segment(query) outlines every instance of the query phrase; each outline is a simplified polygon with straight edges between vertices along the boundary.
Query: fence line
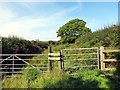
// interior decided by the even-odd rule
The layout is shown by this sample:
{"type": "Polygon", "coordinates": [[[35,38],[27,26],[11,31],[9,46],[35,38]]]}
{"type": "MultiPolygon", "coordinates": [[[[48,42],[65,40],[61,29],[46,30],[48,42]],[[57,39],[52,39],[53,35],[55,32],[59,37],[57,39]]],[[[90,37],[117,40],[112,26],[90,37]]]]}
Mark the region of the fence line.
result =
{"type": "Polygon", "coordinates": [[[120,50],[105,50],[103,46],[101,46],[100,49],[100,58],[101,66],[101,70],[112,70],[116,68],[106,68],[106,64],[105,66],[106,62],[119,62],[120,60],[114,59],[116,58],[112,59],[106,59],[105,56],[106,58],[105,54],[108,53],[116,52],[120,52],[120,50]]]}
{"type": "MultiPolygon", "coordinates": [[[[32,67],[27,69],[32,69],[32,68],[36,69],[41,72],[52,72],[53,68],[54,61],[57,61],[57,64],[60,71],[65,69],[66,65],[67,62],[67,64],[70,63],[75,63],[79,66],[74,66],[71,68],[75,67],[73,68],[77,67],[75,68],[84,67],[94,67],[103,70],[109,70],[112,68],[105,68],[105,63],[108,62],[116,62],[120,61],[120,60],[112,59],[106,59],[105,56],[106,53],[115,52],[120,52],[120,50],[105,50],[104,47],[100,47],[100,51],[99,53],[99,49],[98,47],[86,48],[77,48],[63,49],[56,53],[53,53],[51,47],[48,47],[48,54],[0,54],[0,56],[5,57],[5,59],[0,59],[0,66],[2,65],[2,67],[0,69],[4,70],[5,69],[7,70],[8,69],[12,71],[8,73],[12,73],[13,76],[15,71],[15,73],[18,72],[14,70],[19,69],[23,70],[24,65],[26,66],[27,65],[32,67]],[[46,61],[46,63],[37,63],[33,64],[35,63],[30,64],[28,61],[32,59],[26,59],[26,58],[24,59],[24,57],[32,57],[30,56],[34,57],[32,56],[46,56],[45,60],[43,57],[35,59],[35,58],[32,60],[41,61],[46,61]],[[78,61],[83,62],[85,61],[86,63],[90,63],[90,65],[86,65],[88,64],[82,66],[77,64],[78,61]],[[23,64],[21,63],[22,64],[18,63],[14,63],[18,60],[24,62],[23,64]],[[3,63],[8,60],[12,62],[11,64],[9,63],[3,63]],[[4,68],[3,66],[10,66],[10,68],[6,67],[4,68]],[[45,70],[47,71],[42,71],[42,69],[45,69],[43,68],[47,68],[45,70]],[[15,66],[23,66],[22,68],[20,67],[19,68],[15,66]],[[88,56],[89,57],[84,57],[84,56],[88,56]],[[23,57],[23,58],[21,58],[19,57],[23,57]],[[88,55],[93,55],[91,56],[88,55]],[[72,51],[73,49],[73,53],[72,51]],[[93,65],[92,63],[93,61],[93,65]]],[[[7,73],[8,71],[4,72],[1,73],[7,73]]]]}

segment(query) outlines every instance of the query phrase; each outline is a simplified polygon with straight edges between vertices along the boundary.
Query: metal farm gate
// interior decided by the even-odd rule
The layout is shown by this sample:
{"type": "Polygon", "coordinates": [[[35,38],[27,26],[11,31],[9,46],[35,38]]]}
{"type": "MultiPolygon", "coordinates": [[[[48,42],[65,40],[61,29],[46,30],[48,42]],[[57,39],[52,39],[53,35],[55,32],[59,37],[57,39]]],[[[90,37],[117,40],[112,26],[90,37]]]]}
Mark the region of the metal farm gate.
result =
{"type": "Polygon", "coordinates": [[[72,49],[74,48],[69,49],[65,49],[61,50],[62,55],[64,56],[62,57],[64,61],[63,66],[65,71],[73,70],[77,70],[83,68],[95,69],[95,68],[99,69],[99,51],[98,47],[95,47],[91,48],[76,48],[72,49]]]}
{"type": "Polygon", "coordinates": [[[47,57],[48,59],[48,54],[0,54],[0,57],[2,57],[0,60],[0,72],[2,75],[3,76],[7,76],[7,77],[12,75],[12,76],[16,74],[22,74],[23,72],[23,70],[28,69],[35,69],[42,73],[47,72],[48,65],[46,64],[48,64],[48,60],[47,57]]]}

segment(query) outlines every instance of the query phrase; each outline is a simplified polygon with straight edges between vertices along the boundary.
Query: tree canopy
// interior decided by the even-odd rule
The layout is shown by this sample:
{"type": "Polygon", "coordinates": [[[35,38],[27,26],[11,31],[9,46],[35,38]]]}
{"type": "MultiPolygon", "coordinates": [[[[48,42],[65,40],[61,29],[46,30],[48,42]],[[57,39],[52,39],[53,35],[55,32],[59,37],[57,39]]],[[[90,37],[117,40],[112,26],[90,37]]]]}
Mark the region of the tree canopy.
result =
{"type": "Polygon", "coordinates": [[[87,33],[91,32],[91,31],[88,27],[84,26],[86,25],[86,22],[81,19],[75,19],[71,20],[61,27],[59,29],[57,32],[57,37],[61,37],[61,38],[60,42],[63,43],[74,43],[76,39],[87,33]]]}

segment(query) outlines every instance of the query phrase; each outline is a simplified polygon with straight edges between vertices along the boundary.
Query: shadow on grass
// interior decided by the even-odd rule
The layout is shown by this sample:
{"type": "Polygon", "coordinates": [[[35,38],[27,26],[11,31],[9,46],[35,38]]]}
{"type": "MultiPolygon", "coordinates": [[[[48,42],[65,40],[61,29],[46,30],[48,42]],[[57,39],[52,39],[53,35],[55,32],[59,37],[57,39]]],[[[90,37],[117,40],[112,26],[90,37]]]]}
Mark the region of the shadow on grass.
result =
{"type": "Polygon", "coordinates": [[[71,77],[66,78],[62,80],[60,80],[54,83],[50,83],[44,86],[45,89],[50,88],[98,88],[98,82],[96,81],[91,81],[93,80],[89,81],[91,80],[85,81],[81,79],[83,78],[79,78],[78,76],[78,78],[70,76],[71,77]]]}
{"type": "MultiPolygon", "coordinates": [[[[111,89],[118,88],[120,88],[120,62],[116,62],[116,69],[113,73],[112,71],[112,75],[108,75],[105,77],[107,77],[109,81],[108,84],[111,89]]],[[[115,56],[116,60],[120,60],[120,52],[118,53],[116,53],[115,56]]]]}

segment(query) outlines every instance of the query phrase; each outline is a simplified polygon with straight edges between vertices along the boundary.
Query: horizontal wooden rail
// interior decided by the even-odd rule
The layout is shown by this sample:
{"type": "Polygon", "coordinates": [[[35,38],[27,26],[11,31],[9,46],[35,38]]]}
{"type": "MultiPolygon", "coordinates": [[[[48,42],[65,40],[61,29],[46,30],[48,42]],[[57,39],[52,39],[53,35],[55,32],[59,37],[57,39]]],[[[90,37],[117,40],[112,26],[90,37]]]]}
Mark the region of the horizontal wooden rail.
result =
{"type": "Polygon", "coordinates": [[[49,60],[60,60],[60,57],[48,57],[49,60]]]}
{"type": "Polygon", "coordinates": [[[120,50],[104,50],[103,53],[115,52],[120,52],[120,50]]]}
{"type": "MultiPolygon", "coordinates": [[[[22,73],[18,73],[20,74],[14,75],[12,77],[20,77],[21,77],[22,73]]],[[[11,75],[8,75],[3,77],[10,78],[11,78],[11,77],[11,75]]]]}
{"type": "Polygon", "coordinates": [[[90,48],[76,48],[64,49],[62,50],[89,50],[94,49],[92,50],[97,49],[99,48],[97,47],[94,47],[90,48]]]}
{"type": "Polygon", "coordinates": [[[60,56],[60,53],[48,53],[49,56],[60,56]]]}
{"type": "Polygon", "coordinates": [[[116,68],[106,68],[103,70],[107,71],[112,70],[116,70],[116,68]]]}
{"type": "Polygon", "coordinates": [[[95,60],[64,60],[64,62],[72,62],[79,61],[80,62],[91,61],[95,62],[96,61],[97,63],[97,59],[95,60]]]}
{"type": "Polygon", "coordinates": [[[99,65],[91,65],[87,66],[74,66],[70,68],[82,68],[93,67],[97,67],[99,65]]]}
{"type": "MultiPolygon", "coordinates": [[[[97,58],[87,58],[83,59],[69,59],[70,61],[73,60],[71,61],[78,60],[82,61],[87,60],[97,60],[97,58]]],[[[66,60],[68,59],[63,59],[66,60]]]]}
{"type": "Polygon", "coordinates": [[[83,54],[66,54],[63,56],[73,56],[84,55],[96,55],[98,53],[85,53],[83,54]]]}
{"type": "Polygon", "coordinates": [[[120,61],[120,60],[112,59],[104,59],[103,62],[116,62],[120,61]]]}

